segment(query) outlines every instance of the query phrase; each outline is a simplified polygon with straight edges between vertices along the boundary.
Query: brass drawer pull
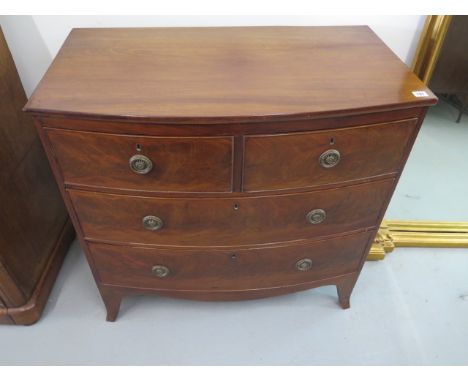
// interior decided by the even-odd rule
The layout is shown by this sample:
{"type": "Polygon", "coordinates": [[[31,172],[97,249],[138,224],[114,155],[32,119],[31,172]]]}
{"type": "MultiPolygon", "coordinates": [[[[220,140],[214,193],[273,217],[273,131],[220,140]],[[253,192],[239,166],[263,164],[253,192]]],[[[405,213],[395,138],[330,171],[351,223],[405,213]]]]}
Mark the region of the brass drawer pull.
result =
{"type": "Polygon", "coordinates": [[[151,231],[155,231],[160,229],[163,227],[163,223],[162,219],[156,216],[150,215],[143,217],[142,221],[144,228],[151,231]]]}
{"type": "Polygon", "coordinates": [[[324,168],[331,168],[335,166],[339,163],[341,157],[339,151],[334,149],[331,149],[324,152],[320,155],[319,160],[320,165],[324,168]]]}
{"type": "Polygon", "coordinates": [[[153,166],[153,164],[151,160],[147,157],[143,155],[137,154],[133,156],[132,156],[129,161],[130,168],[134,173],[143,175],[148,173],[152,170],[153,166]]]}
{"type": "Polygon", "coordinates": [[[326,212],[322,209],[315,209],[311,211],[305,216],[310,224],[319,224],[323,222],[325,220],[326,216],[326,212]]]}
{"type": "Polygon", "coordinates": [[[312,260],[308,258],[305,258],[298,261],[297,261],[295,265],[297,270],[302,271],[308,271],[312,266],[312,260]]]}
{"type": "Polygon", "coordinates": [[[156,265],[152,267],[152,274],[157,277],[159,278],[163,278],[168,276],[170,273],[170,272],[169,268],[163,265],[156,265]]]}

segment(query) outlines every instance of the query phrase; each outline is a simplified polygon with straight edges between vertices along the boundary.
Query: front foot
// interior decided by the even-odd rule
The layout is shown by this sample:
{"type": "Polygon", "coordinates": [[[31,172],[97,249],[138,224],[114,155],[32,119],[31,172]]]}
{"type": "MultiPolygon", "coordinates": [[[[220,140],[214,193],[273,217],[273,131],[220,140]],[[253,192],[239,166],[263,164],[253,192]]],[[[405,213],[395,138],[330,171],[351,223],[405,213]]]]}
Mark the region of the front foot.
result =
{"type": "Polygon", "coordinates": [[[357,280],[357,275],[348,275],[342,278],[336,285],[339,302],[340,306],[344,309],[350,308],[350,299],[352,291],[357,280]]]}
{"type": "Polygon", "coordinates": [[[106,320],[109,322],[114,322],[118,315],[120,308],[121,302],[123,297],[122,294],[115,291],[111,288],[105,287],[100,287],[99,290],[107,311],[106,320]]]}
{"type": "MultiPolygon", "coordinates": [[[[350,297],[342,297],[339,295],[339,303],[343,310],[344,309],[349,309],[350,307],[350,297]]],[[[339,292],[337,293],[339,294],[339,292]]]]}

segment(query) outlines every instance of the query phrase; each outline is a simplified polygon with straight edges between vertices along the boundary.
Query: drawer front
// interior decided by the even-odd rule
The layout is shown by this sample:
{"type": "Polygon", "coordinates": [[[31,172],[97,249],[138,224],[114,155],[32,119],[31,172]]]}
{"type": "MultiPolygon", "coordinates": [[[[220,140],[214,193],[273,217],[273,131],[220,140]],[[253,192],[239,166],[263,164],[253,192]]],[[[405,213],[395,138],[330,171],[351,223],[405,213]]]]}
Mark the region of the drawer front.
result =
{"type": "Polygon", "coordinates": [[[151,191],[200,192],[231,192],[232,176],[232,137],[153,137],[81,132],[53,129],[46,129],[47,135],[51,143],[60,168],[66,183],[120,189],[151,191]]]}
{"type": "Polygon", "coordinates": [[[131,287],[180,290],[237,290],[275,287],[298,284],[310,281],[317,280],[357,271],[367,243],[374,232],[363,233],[302,245],[236,250],[210,250],[152,249],[100,244],[90,244],[90,249],[101,283],[131,287]]]}
{"type": "Polygon", "coordinates": [[[379,175],[398,172],[403,163],[404,155],[416,127],[417,119],[411,119],[403,121],[386,123],[373,125],[316,132],[273,135],[245,136],[245,150],[243,186],[245,191],[257,191],[300,188],[330,184],[367,178],[379,175]]]}
{"type": "Polygon", "coordinates": [[[115,195],[73,190],[69,192],[86,238],[113,242],[184,246],[226,246],[262,244],[304,239],[346,232],[376,225],[382,208],[392,188],[394,179],[387,180],[334,189],[278,196],[256,196],[235,198],[161,198],[115,195]]]}

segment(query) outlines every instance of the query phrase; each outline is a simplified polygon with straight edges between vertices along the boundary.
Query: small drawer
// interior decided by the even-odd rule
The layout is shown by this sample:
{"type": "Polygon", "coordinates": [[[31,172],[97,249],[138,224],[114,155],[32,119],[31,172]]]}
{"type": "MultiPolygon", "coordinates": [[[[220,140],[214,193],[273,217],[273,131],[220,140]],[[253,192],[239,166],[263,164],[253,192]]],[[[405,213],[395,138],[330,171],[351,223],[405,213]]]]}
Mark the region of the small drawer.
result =
{"type": "Polygon", "coordinates": [[[83,132],[46,128],[47,135],[60,168],[66,184],[82,185],[115,189],[122,189],[144,191],[204,192],[231,192],[233,143],[232,137],[155,137],[83,132]]]}
{"type": "Polygon", "coordinates": [[[331,184],[368,178],[380,175],[397,173],[404,162],[409,143],[414,135],[417,124],[417,118],[408,120],[356,127],[305,133],[297,133],[270,135],[254,135],[245,137],[245,153],[243,187],[245,191],[260,191],[301,188],[331,184]]]}
{"type": "Polygon", "coordinates": [[[321,241],[313,242],[306,245],[293,245],[263,248],[232,250],[227,249],[223,250],[201,249],[197,250],[171,249],[154,249],[120,246],[90,242],[89,246],[101,283],[139,288],[148,288],[164,290],[238,290],[279,287],[298,284],[358,271],[368,240],[376,233],[372,231],[321,241]]]}
{"type": "Polygon", "coordinates": [[[266,244],[297,240],[305,240],[316,237],[342,233],[376,226],[384,205],[393,187],[393,178],[380,181],[339,188],[287,195],[210,198],[169,198],[116,195],[74,190],[68,190],[86,239],[122,243],[147,244],[179,246],[228,246],[266,244]]]}

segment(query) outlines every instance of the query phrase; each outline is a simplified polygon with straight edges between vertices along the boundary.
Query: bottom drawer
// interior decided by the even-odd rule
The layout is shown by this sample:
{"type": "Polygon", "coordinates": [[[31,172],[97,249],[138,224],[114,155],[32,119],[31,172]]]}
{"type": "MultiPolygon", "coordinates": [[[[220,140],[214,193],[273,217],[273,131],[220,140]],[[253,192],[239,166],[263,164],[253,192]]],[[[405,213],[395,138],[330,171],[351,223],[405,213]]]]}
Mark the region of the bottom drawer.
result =
{"type": "Polygon", "coordinates": [[[242,290],[277,287],[299,284],[331,277],[357,271],[369,239],[375,235],[375,230],[306,244],[232,250],[194,249],[161,249],[120,246],[105,244],[90,243],[89,246],[101,283],[119,286],[160,290],[194,290],[201,291],[242,290]]]}

